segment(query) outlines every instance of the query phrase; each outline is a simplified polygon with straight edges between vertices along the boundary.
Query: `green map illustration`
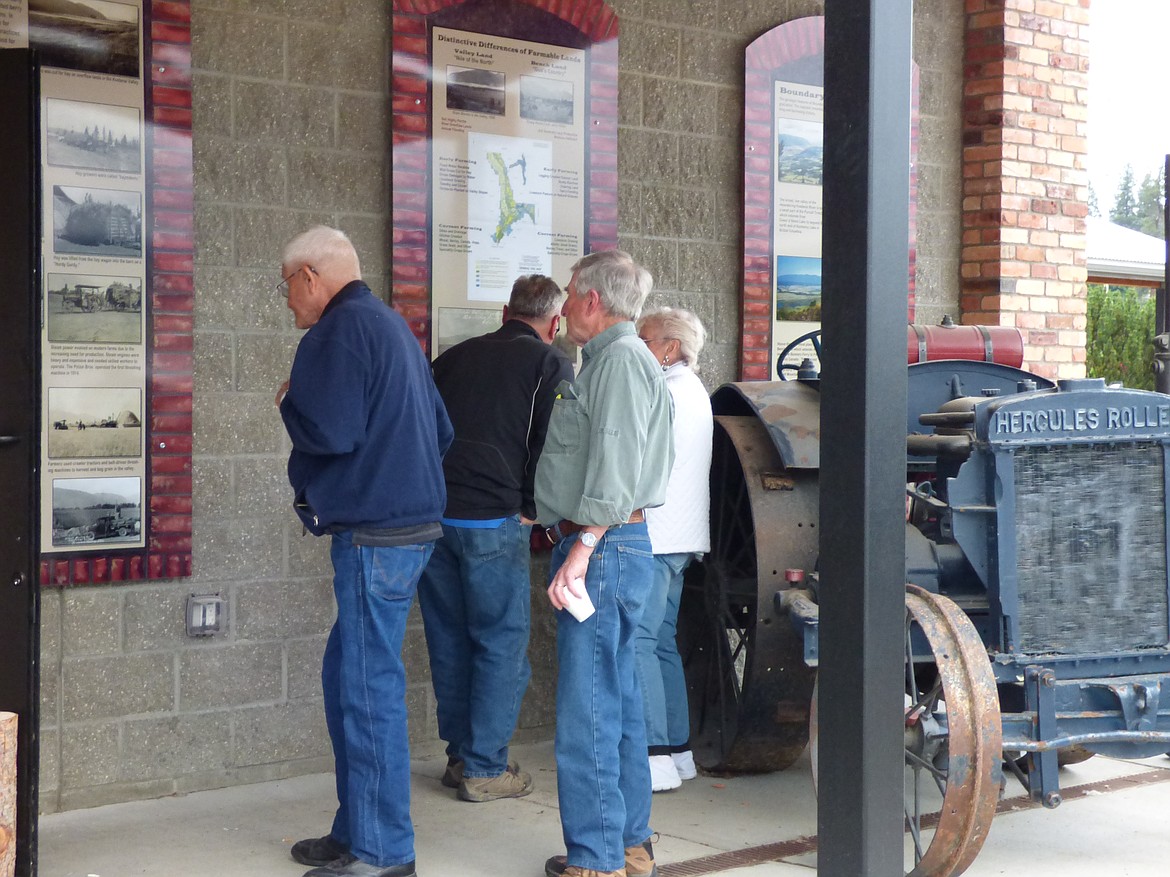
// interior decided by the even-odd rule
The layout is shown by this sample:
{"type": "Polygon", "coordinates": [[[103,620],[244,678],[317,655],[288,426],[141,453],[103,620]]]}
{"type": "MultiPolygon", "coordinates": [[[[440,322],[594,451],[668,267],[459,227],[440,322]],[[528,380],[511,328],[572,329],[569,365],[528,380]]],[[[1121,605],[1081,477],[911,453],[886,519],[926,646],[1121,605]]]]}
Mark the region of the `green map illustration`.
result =
{"type": "Polygon", "coordinates": [[[525,185],[527,181],[527,163],[523,155],[510,165],[507,164],[502,153],[495,151],[488,151],[487,159],[499,182],[498,220],[491,238],[494,243],[500,243],[504,237],[510,234],[517,223],[526,216],[536,224],[536,204],[516,201],[509,171],[513,168],[519,167],[525,185]]]}

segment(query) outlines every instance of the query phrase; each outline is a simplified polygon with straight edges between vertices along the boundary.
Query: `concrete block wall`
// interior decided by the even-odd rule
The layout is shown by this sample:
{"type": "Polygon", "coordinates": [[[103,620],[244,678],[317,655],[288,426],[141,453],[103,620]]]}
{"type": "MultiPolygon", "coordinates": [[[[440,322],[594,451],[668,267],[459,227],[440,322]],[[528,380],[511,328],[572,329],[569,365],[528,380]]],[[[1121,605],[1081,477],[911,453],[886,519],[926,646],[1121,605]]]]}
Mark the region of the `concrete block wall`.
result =
{"type": "MultiPolygon", "coordinates": [[[[370,286],[385,295],[389,277],[389,2],[376,0],[192,0],[196,251],[193,579],[43,592],[42,807],[45,812],[333,769],[320,704],[319,662],[333,610],[327,543],[304,535],[292,513],[284,469],[288,446],[273,400],[300,337],[276,287],[280,245],[311,222],[335,223],[354,237],[370,286]],[[189,639],[183,631],[183,603],[189,593],[223,593],[229,604],[228,633],[208,640],[189,639]]],[[[751,39],[783,20],[823,12],[819,0],[611,0],[620,20],[619,239],[657,278],[656,302],[693,307],[711,332],[702,372],[709,387],[736,378],[740,311],[743,51],[751,39]]],[[[918,305],[920,316],[954,312],[958,297],[961,4],[917,0],[914,42],[922,76],[918,305]]],[[[552,732],[555,672],[553,624],[543,592],[548,555],[533,558],[533,679],[521,714],[521,738],[550,737],[552,732]]],[[[416,610],[408,631],[406,652],[412,745],[416,753],[439,753],[423,633],[416,610]]]]}

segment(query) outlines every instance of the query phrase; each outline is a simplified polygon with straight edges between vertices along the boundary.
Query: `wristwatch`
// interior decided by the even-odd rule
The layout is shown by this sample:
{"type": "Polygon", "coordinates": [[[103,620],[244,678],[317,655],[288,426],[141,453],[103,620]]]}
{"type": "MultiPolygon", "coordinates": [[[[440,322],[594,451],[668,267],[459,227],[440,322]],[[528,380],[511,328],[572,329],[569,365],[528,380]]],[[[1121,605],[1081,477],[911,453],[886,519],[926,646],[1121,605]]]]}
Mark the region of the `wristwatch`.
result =
{"type": "Polygon", "coordinates": [[[591,550],[595,548],[598,542],[598,537],[594,534],[584,530],[580,535],[579,540],[583,545],[591,550]]]}

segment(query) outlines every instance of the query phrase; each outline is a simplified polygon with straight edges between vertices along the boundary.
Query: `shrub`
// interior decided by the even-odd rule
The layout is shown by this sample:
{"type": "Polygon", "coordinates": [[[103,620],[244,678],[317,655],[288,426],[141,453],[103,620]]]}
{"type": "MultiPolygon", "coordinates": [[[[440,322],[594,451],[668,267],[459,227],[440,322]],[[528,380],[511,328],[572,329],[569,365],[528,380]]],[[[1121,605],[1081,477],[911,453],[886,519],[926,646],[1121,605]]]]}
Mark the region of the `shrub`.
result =
{"type": "Polygon", "coordinates": [[[1153,337],[1155,333],[1155,301],[1149,290],[1132,287],[1117,287],[1089,284],[1087,307],[1087,376],[1104,378],[1109,383],[1120,382],[1127,387],[1154,390],[1153,363],[1153,337]]]}

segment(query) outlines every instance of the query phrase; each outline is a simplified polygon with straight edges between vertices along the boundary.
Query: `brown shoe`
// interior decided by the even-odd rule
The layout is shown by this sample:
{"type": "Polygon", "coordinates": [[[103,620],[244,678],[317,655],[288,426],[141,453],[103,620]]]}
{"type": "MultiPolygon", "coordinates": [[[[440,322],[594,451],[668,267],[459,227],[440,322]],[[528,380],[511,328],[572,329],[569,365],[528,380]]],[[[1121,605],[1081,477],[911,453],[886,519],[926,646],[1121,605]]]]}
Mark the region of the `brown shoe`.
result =
{"type": "Polygon", "coordinates": [[[642,845],[625,848],[625,867],[628,877],[657,877],[657,871],[654,859],[651,841],[647,840],[642,845]]]}
{"type": "Polygon", "coordinates": [[[627,877],[627,872],[625,868],[620,869],[616,871],[600,871],[573,866],[567,866],[564,872],[565,877],[627,877]]]}
{"type": "MultiPolygon", "coordinates": [[[[657,877],[657,872],[654,860],[651,841],[647,840],[642,845],[625,848],[625,867],[623,871],[629,877],[657,877]]],[[[545,864],[545,871],[546,877],[563,877],[570,872],[570,868],[576,866],[567,866],[565,855],[558,855],[548,859],[545,864]]]]}
{"type": "Polygon", "coordinates": [[[532,777],[529,773],[510,767],[498,776],[481,778],[463,777],[458,790],[458,797],[466,801],[480,803],[505,798],[515,798],[527,795],[532,791],[533,785],[532,777]]]}
{"type": "Polygon", "coordinates": [[[444,787],[457,789],[462,781],[462,776],[464,764],[463,760],[453,756],[450,756],[445,770],[440,782],[444,787]]]}

